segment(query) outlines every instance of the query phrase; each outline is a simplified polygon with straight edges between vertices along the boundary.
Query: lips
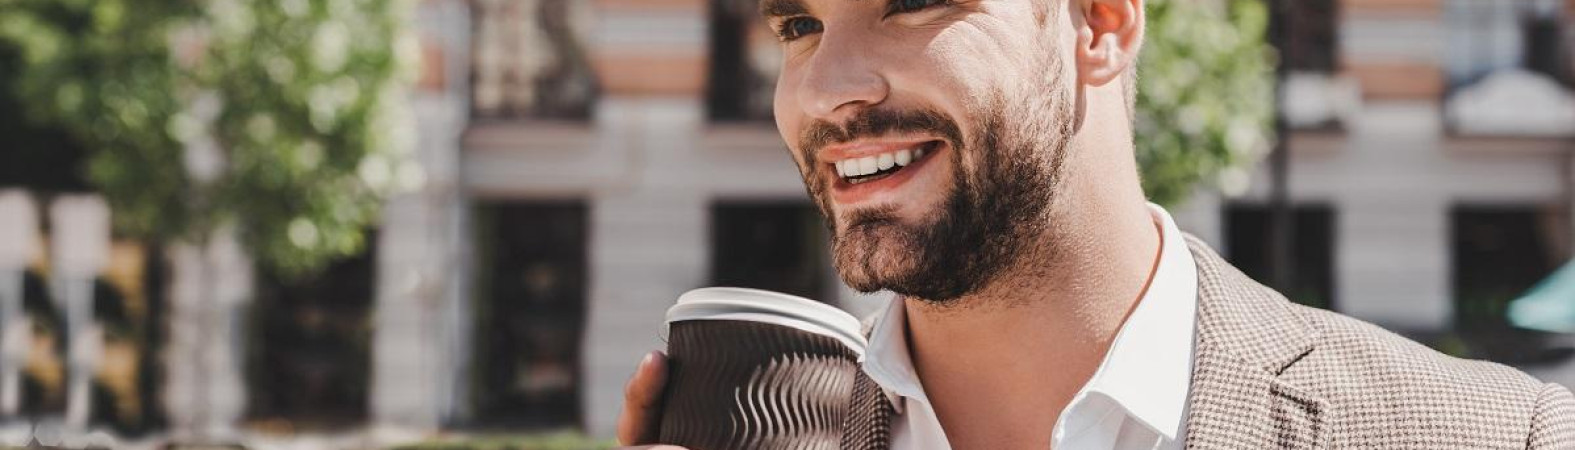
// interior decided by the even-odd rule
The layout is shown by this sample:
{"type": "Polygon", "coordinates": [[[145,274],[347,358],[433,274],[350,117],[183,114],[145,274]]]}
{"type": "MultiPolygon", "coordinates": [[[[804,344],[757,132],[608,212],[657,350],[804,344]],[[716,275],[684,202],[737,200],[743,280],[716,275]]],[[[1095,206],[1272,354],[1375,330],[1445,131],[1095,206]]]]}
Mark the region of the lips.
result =
{"type": "Polygon", "coordinates": [[[838,158],[829,158],[833,171],[839,176],[832,184],[833,197],[839,203],[847,204],[861,201],[881,191],[897,188],[910,178],[943,147],[943,141],[932,140],[895,144],[869,144],[861,146],[855,151],[850,150],[826,152],[831,156],[842,156],[838,158]]]}

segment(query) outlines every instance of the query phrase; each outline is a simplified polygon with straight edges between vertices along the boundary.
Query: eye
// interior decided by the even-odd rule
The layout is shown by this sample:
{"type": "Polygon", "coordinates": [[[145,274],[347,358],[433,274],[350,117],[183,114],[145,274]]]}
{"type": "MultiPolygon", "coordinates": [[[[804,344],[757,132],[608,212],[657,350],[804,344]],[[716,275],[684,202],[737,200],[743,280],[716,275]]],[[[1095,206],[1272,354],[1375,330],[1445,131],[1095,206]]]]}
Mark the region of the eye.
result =
{"type": "Polygon", "coordinates": [[[821,32],[823,28],[823,24],[819,20],[805,16],[798,16],[785,19],[778,25],[777,32],[780,39],[784,41],[792,41],[808,35],[821,32]]]}
{"type": "Polygon", "coordinates": [[[918,11],[932,7],[950,3],[950,0],[891,0],[888,10],[888,15],[906,13],[918,11]]]}

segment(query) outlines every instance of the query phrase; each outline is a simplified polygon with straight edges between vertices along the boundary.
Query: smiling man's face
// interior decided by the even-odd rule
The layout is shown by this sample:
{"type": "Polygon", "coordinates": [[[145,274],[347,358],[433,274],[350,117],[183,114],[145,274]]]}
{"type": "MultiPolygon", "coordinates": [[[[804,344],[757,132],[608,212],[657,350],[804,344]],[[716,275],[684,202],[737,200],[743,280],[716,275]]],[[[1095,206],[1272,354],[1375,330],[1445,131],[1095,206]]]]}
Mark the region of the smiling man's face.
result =
{"type": "Polygon", "coordinates": [[[1077,37],[1071,32],[1063,0],[762,0],[762,13],[783,40],[784,62],[774,101],[776,121],[809,190],[831,229],[833,258],[842,277],[853,288],[866,292],[887,289],[907,296],[943,303],[977,291],[1013,264],[1015,257],[1052,248],[1047,235],[1056,225],[1053,197],[1074,125],[1076,71],[1070,65],[1070,49],[1077,37]]]}

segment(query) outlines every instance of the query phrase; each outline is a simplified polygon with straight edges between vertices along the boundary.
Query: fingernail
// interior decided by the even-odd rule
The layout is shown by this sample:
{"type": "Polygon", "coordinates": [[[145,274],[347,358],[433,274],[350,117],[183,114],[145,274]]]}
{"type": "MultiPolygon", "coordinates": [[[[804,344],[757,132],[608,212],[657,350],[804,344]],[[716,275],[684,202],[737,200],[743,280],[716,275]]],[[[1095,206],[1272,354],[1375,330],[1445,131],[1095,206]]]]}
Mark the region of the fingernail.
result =
{"type": "Polygon", "coordinates": [[[653,362],[655,355],[655,351],[651,351],[646,354],[642,359],[639,365],[643,368],[649,365],[653,362]]]}

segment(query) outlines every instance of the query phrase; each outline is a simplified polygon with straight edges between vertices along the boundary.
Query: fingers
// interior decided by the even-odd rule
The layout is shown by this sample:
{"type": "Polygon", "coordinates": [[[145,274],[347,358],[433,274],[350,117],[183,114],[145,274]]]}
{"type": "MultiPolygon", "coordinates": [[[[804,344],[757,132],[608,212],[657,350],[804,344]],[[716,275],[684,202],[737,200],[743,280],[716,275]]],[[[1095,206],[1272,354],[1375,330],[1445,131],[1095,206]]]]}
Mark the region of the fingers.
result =
{"type": "MultiPolygon", "coordinates": [[[[625,387],[625,401],[623,410],[619,417],[617,429],[620,443],[624,445],[649,444],[656,440],[659,429],[662,396],[668,373],[666,357],[659,351],[653,351],[645,356],[625,387]]],[[[665,450],[675,448],[670,446],[651,447],[665,450]]]]}

